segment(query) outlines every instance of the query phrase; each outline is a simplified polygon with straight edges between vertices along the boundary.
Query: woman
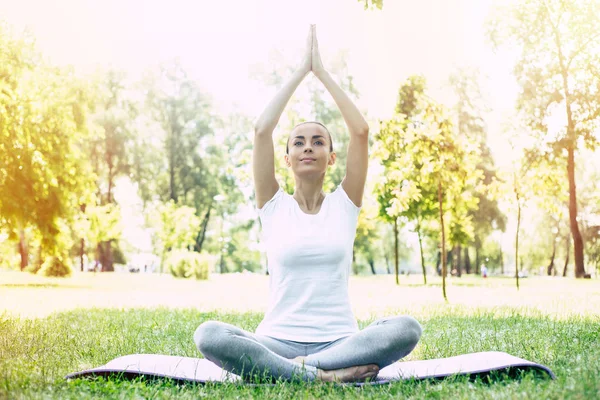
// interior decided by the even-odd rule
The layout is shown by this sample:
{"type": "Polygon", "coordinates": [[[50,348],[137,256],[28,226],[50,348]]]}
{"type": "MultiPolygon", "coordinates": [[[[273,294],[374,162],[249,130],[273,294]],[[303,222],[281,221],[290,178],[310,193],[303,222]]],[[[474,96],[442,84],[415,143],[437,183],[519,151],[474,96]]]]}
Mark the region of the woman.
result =
{"type": "Polygon", "coordinates": [[[255,374],[277,378],[290,379],[295,376],[305,380],[349,382],[375,378],[379,370],[409,354],[417,344],[422,331],[418,321],[408,316],[379,319],[360,332],[351,310],[348,293],[348,280],[358,215],[361,207],[368,162],[368,126],[361,113],[323,67],[321,62],[314,24],[310,29],[305,57],[292,78],[268,105],[255,126],[253,165],[257,205],[262,226],[270,276],[270,303],[267,313],[254,334],[228,324],[212,321],[201,324],[194,334],[195,344],[205,357],[227,370],[247,378],[255,374]],[[298,85],[311,70],[324,85],[339,107],[350,133],[346,175],[341,184],[332,194],[323,193],[323,184],[326,171],[335,161],[331,136],[324,125],[314,122],[301,123],[290,132],[285,159],[295,178],[295,191],[293,195],[286,194],[275,179],[273,132],[286,105],[298,85]]]}

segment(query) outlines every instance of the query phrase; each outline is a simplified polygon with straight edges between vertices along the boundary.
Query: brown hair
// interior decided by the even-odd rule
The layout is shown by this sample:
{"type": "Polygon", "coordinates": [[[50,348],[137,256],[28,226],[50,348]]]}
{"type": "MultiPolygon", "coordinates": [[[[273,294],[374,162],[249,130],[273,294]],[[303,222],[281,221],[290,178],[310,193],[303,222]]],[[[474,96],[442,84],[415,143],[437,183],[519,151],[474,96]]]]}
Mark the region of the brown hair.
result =
{"type": "MultiPolygon", "coordinates": [[[[329,131],[325,125],[319,122],[315,121],[306,121],[296,125],[292,130],[292,131],[297,128],[297,127],[305,124],[312,123],[317,124],[323,127],[326,131],[329,137],[330,143],[330,152],[333,152],[333,144],[331,135],[329,131]]],[[[289,142],[289,138],[286,144],[286,154],[289,154],[289,148],[288,144],[289,142]]]]}

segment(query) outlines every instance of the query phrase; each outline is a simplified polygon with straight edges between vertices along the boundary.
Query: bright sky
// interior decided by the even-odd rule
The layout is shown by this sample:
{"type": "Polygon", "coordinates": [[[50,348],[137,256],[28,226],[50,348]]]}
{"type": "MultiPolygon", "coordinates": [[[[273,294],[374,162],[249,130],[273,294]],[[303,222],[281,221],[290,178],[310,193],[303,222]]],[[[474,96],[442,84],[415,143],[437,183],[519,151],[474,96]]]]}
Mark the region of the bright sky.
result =
{"type": "Polygon", "coordinates": [[[503,109],[512,109],[516,87],[510,75],[511,61],[506,56],[493,54],[484,41],[482,25],[492,0],[427,0],[415,1],[385,0],[383,11],[365,11],[357,0],[176,0],[168,1],[146,0],[0,0],[0,15],[18,30],[28,27],[37,38],[40,49],[55,64],[74,64],[81,71],[93,71],[97,65],[112,66],[130,71],[133,77],[149,66],[177,57],[206,90],[212,92],[220,108],[227,111],[235,105],[252,115],[258,115],[272,94],[249,76],[254,65],[267,63],[269,52],[275,48],[282,49],[294,60],[300,57],[310,23],[316,23],[321,51],[324,59],[342,49],[347,49],[349,54],[349,69],[361,94],[361,106],[373,117],[385,117],[392,112],[400,82],[413,73],[426,74],[435,97],[442,101],[448,100],[441,88],[456,66],[478,66],[489,79],[487,83],[488,99],[498,115],[493,117],[499,119],[503,109]]]}

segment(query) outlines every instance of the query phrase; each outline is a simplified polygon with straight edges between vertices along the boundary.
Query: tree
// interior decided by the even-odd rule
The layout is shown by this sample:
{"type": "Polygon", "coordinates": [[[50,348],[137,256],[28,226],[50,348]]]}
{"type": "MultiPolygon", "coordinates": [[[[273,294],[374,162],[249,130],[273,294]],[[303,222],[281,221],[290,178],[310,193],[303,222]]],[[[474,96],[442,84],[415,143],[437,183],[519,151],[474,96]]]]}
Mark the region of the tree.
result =
{"type": "MultiPolygon", "coordinates": [[[[426,84],[424,78],[417,76],[412,76],[401,87],[395,115],[393,119],[384,123],[377,137],[378,145],[377,154],[385,168],[385,175],[383,183],[378,189],[382,215],[395,221],[400,216],[414,220],[419,231],[424,220],[431,220],[437,214],[441,239],[443,292],[446,299],[445,283],[446,271],[446,209],[454,210],[450,215],[450,242],[461,243],[466,241],[472,228],[467,213],[470,207],[476,207],[477,199],[470,193],[482,175],[474,168],[478,160],[476,148],[463,137],[456,134],[449,111],[425,95],[426,84]]],[[[421,246],[421,257],[425,279],[424,259],[421,246]]]]}
{"type": "Polygon", "coordinates": [[[86,218],[79,221],[79,226],[80,230],[83,234],[80,236],[85,242],[94,244],[96,266],[95,269],[100,265],[102,271],[108,271],[107,266],[112,267],[113,257],[111,247],[102,245],[102,244],[116,242],[120,239],[122,231],[120,210],[117,204],[113,203],[109,203],[101,206],[93,205],[85,206],[85,214],[86,218]]]}
{"type": "Polygon", "coordinates": [[[437,191],[442,253],[442,283],[443,297],[447,299],[445,282],[446,272],[446,250],[445,213],[447,209],[456,210],[451,214],[450,227],[450,241],[456,243],[464,243],[471,239],[470,235],[472,231],[471,220],[467,214],[469,209],[477,206],[477,198],[472,195],[473,189],[481,177],[481,172],[475,168],[479,161],[477,147],[464,138],[456,134],[449,112],[444,107],[432,102],[424,111],[423,118],[425,128],[412,144],[418,151],[413,150],[412,154],[423,154],[425,159],[430,163],[431,173],[428,177],[429,181],[426,185],[437,184],[437,191]]]}
{"type": "Polygon", "coordinates": [[[55,256],[62,259],[66,258],[70,246],[67,239],[69,235],[68,228],[74,216],[79,210],[79,202],[92,198],[93,179],[83,147],[87,139],[85,106],[87,93],[81,81],[75,77],[72,70],[55,68],[44,63],[35,49],[33,39],[28,35],[18,38],[12,35],[7,26],[0,25],[0,158],[4,161],[0,168],[0,214],[9,233],[9,239],[18,241],[22,271],[29,263],[29,249],[25,233],[30,228],[36,230],[41,238],[38,251],[40,266],[44,257],[55,256]]]}
{"type": "Polygon", "coordinates": [[[193,207],[196,211],[196,215],[201,218],[201,227],[195,240],[194,250],[200,252],[202,248],[206,228],[215,209],[215,198],[221,191],[223,184],[234,186],[231,177],[223,174],[225,156],[214,140],[214,130],[218,118],[211,112],[211,100],[187,74],[180,64],[177,61],[161,65],[159,73],[148,75],[141,85],[146,94],[145,105],[155,132],[162,138],[162,143],[145,149],[134,161],[134,179],[140,186],[140,192],[147,202],[152,196],[166,202],[170,200],[176,203],[193,207]],[[154,163],[142,162],[143,155],[152,151],[152,147],[157,148],[165,157],[161,159],[149,157],[154,163]]]}
{"type": "MultiPolygon", "coordinates": [[[[129,174],[132,162],[130,154],[135,133],[134,123],[138,110],[131,97],[124,72],[110,70],[98,77],[94,89],[95,100],[93,106],[94,113],[91,118],[93,122],[93,137],[90,141],[90,157],[95,173],[98,178],[97,187],[97,197],[100,205],[110,205],[115,203],[113,190],[115,186],[115,181],[118,177],[129,174]]],[[[103,271],[114,271],[112,244],[116,238],[112,238],[106,241],[97,242],[96,255],[101,257],[100,261],[103,271]]],[[[82,243],[80,249],[84,250],[86,244],[82,243]]]]}
{"type": "Polygon", "coordinates": [[[374,152],[375,157],[379,159],[384,168],[383,180],[375,187],[380,208],[379,215],[382,220],[393,224],[396,284],[399,284],[398,272],[398,219],[402,216],[414,221],[419,239],[420,250],[424,281],[426,284],[426,272],[422,244],[421,229],[423,221],[435,215],[435,205],[432,209],[428,196],[420,196],[422,188],[420,181],[422,165],[414,165],[411,158],[406,158],[407,153],[405,147],[406,143],[405,133],[411,124],[419,124],[411,119],[421,113],[425,103],[425,79],[421,76],[412,76],[400,87],[394,118],[388,121],[383,121],[379,131],[376,136],[376,148],[374,152]],[[404,160],[404,165],[398,165],[404,160]]]}
{"type": "MultiPolygon", "coordinates": [[[[456,97],[456,102],[453,110],[455,114],[455,122],[457,134],[478,145],[479,161],[475,169],[482,172],[482,179],[472,193],[477,199],[478,207],[469,207],[467,215],[471,218],[473,225],[473,241],[469,244],[475,247],[475,273],[479,273],[480,255],[483,243],[493,230],[497,229],[504,231],[506,227],[506,216],[500,211],[497,201],[489,193],[489,188],[496,176],[496,170],[493,157],[487,143],[487,129],[483,114],[488,110],[479,85],[480,77],[479,70],[471,68],[461,68],[450,76],[449,83],[456,97]]],[[[466,272],[470,274],[470,262],[468,249],[466,247],[465,256],[466,272]]],[[[461,248],[457,247],[457,255],[461,255],[461,248]]],[[[458,271],[461,271],[460,263],[458,263],[458,271]]]]}
{"type": "Polygon", "coordinates": [[[376,275],[375,262],[378,255],[378,248],[375,244],[379,237],[377,229],[377,217],[378,211],[377,204],[372,204],[368,199],[364,199],[361,212],[358,217],[357,230],[354,245],[354,251],[353,255],[356,263],[356,259],[360,257],[364,257],[373,275],[376,275]]]}
{"type": "Polygon", "coordinates": [[[149,214],[149,222],[153,229],[152,240],[155,251],[161,258],[161,272],[168,253],[175,250],[188,250],[194,245],[197,234],[200,229],[200,220],[195,214],[195,208],[177,204],[171,200],[163,204],[158,205],[153,213],[149,214]]]}
{"type": "Polygon", "coordinates": [[[600,120],[600,75],[596,66],[600,64],[600,3],[594,0],[546,1],[522,0],[497,10],[490,23],[488,35],[496,47],[508,43],[516,45],[521,52],[513,72],[522,88],[517,103],[517,108],[523,113],[529,127],[557,149],[567,154],[567,176],[569,187],[569,210],[570,228],[574,243],[575,277],[585,277],[584,254],[584,245],[578,221],[578,207],[575,177],[575,156],[580,146],[595,147],[598,142],[597,131],[600,120]],[[559,128],[553,130],[550,121],[560,115],[564,121],[559,128]]]}

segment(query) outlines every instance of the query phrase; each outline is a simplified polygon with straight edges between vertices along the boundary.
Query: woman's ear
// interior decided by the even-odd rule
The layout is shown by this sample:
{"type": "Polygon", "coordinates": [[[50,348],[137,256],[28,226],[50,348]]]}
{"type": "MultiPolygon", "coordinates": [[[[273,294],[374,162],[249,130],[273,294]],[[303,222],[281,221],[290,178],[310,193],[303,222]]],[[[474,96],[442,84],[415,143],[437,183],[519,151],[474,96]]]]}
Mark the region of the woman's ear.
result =
{"type": "Polygon", "coordinates": [[[291,164],[289,160],[289,156],[286,154],[285,156],[284,154],[284,159],[285,163],[288,168],[291,167],[291,164]]]}
{"type": "Polygon", "coordinates": [[[331,152],[329,158],[328,166],[329,164],[330,166],[335,164],[336,158],[337,157],[335,152],[331,152]]]}

